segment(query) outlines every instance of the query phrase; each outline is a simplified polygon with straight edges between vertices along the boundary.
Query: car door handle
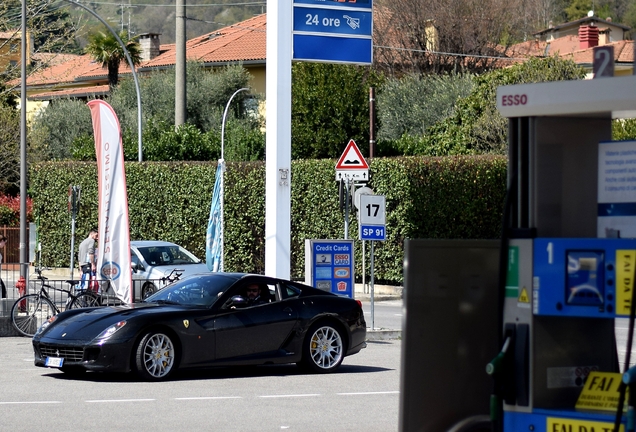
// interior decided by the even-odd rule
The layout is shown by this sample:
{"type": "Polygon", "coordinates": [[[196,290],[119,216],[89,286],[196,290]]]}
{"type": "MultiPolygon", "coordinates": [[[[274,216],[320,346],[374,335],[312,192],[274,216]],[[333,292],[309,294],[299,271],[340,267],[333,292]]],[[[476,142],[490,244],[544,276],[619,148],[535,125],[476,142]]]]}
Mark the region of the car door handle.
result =
{"type": "Polygon", "coordinates": [[[283,312],[288,313],[291,317],[292,313],[292,309],[289,307],[285,307],[283,310],[283,312]]]}

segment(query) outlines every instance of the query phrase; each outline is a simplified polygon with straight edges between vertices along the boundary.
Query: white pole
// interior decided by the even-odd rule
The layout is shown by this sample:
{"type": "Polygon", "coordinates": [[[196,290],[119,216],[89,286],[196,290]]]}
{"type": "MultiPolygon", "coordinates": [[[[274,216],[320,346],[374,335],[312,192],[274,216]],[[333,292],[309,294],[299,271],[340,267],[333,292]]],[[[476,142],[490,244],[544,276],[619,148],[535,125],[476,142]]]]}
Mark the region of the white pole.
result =
{"type": "Polygon", "coordinates": [[[348,239],[349,223],[349,179],[348,176],[345,180],[345,210],[344,231],[344,239],[346,240],[348,239]]]}
{"type": "Polygon", "coordinates": [[[370,241],[371,245],[370,246],[370,288],[371,310],[371,329],[373,330],[375,329],[374,322],[374,241],[370,241]]]}
{"type": "Polygon", "coordinates": [[[287,279],[290,277],[291,219],[291,196],[290,192],[291,176],[291,70],[292,48],[292,1],[267,0],[267,19],[266,108],[267,115],[266,124],[266,207],[265,236],[265,275],[287,279]]]}

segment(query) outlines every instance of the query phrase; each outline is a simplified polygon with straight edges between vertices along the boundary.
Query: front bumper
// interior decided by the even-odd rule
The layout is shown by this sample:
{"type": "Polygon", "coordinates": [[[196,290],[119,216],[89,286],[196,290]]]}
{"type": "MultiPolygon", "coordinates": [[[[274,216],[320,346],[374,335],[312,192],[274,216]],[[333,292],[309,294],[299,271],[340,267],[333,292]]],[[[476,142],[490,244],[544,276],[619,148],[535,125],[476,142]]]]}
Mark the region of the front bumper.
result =
{"type": "Polygon", "coordinates": [[[62,367],[81,367],[87,370],[94,371],[127,372],[131,371],[131,343],[127,342],[115,343],[106,343],[102,345],[72,343],[65,341],[64,343],[33,341],[34,355],[34,365],[40,367],[46,367],[46,359],[50,357],[63,358],[62,367]]]}

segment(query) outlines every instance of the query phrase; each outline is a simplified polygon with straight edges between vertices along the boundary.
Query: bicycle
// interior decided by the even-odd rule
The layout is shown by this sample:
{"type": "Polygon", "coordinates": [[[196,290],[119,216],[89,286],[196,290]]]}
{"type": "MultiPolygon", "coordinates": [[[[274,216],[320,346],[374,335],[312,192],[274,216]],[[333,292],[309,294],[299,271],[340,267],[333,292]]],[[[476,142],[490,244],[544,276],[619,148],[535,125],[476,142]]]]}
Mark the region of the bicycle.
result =
{"type": "Polygon", "coordinates": [[[40,282],[40,287],[37,293],[26,294],[18,298],[13,305],[11,311],[12,324],[18,332],[25,336],[33,337],[42,324],[53,316],[59,314],[62,310],[49,295],[48,289],[64,292],[68,295],[64,308],[64,310],[88,307],[95,307],[100,306],[100,300],[98,296],[92,292],[83,290],[77,294],[75,286],[81,281],[71,280],[65,281],[70,285],[70,289],[58,288],[50,285],[46,282],[48,278],[42,276],[42,268],[36,268],[37,278],[40,282]]]}
{"type": "Polygon", "coordinates": [[[171,284],[179,280],[184,271],[183,269],[174,268],[168,275],[161,278],[160,280],[164,286],[170,285],[171,284]]]}
{"type": "MultiPolygon", "coordinates": [[[[183,269],[174,268],[168,275],[163,277],[159,279],[160,289],[162,289],[167,286],[179,280],[184,271],[183,269]]],[[[141,299],[144,300],[152,295],[158,291],[158,290],[154,283],[150,282],[147,282],[143,285],[141,295],[141,299]]]]}

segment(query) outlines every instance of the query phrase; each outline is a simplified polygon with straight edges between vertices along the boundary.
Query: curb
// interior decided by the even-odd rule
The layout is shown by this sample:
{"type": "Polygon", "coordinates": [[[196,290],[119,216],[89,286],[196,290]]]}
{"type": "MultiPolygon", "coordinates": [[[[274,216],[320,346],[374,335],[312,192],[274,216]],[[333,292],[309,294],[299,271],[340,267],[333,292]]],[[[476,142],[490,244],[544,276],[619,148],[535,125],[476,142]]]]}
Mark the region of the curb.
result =
{"type": "Polygon", "coordinates": [[[402,338],[402,330],[367,330],[367,336],[366,340],[371,342],[375,341],[394,340],[398,340],[402,338]]]}
{"type": "Polygon", "coordinates": [[[23,335],[18,332],[13,325],[10,317],[4,317],[0,316],[0,337],[23,337],[23,335]]]}

